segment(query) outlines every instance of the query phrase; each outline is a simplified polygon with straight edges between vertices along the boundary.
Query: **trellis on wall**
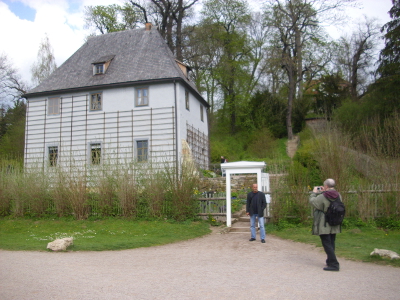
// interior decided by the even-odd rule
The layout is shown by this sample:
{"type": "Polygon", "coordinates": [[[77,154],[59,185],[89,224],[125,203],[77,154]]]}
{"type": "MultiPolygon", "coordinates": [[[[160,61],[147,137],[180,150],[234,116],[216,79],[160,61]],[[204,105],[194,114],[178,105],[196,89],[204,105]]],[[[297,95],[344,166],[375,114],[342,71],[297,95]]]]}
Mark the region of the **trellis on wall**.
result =
{"type": "Polygon", "coordinates": [[[194,160],[198,165],[199,168],[204,169],[208,169],[209,165],[209,140],[207,135],[199,130],[195,128],[191,125],[187,123],[186,125],[187,129],[187,142],[191,149],[192,155],[194,160]]]}
{"type": "Polygon", "coordinates": [[[26,129],[30,129],[25,141],[25,167],[28,168],[61,166],[69,168],[85,168],[89,165],[93,164],[92,155],[94,147],[101,149],[101,164],[112,165],[125,164],[137,159],[135,152],[137,140],[148,140],[149,159],[158,160],[163,163],[167,161],[174,164],[175,160],[176,141],[174,137],[176,133],[174,107],[150,108],[111,112],[97,111],[88,111],[88,95],[62,97],[60,103],[60,112],[56,115],[47,115],[47,100],[43,109],[43,101],[28,101],[28,109],[30,114],[26,121],[26,129]]]}

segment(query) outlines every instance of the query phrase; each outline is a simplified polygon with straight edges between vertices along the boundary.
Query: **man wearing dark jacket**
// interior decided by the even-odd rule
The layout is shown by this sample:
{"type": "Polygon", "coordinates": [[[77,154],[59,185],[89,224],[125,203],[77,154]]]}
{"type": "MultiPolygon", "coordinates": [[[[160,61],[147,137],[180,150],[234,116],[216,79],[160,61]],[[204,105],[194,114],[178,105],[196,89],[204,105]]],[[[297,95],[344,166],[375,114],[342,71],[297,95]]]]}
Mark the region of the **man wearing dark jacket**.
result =
{"type": "Polygon", "coordinates": [[[325,222],[325,214],[331,202],[341,196],[334,188],[336,182],[332,179],[328,179],[324,181],[323,187],[314,187],[309,199],[310,204],[314,207],[314,211],[313,216],[314,216],[312,232],[313,235],[319,235],[324,249],[327,255],[326,264],[328,265],[322,270],[329,271],[339,271],[339,263],[337,260],[335,253],[335,246],[336,234],[341,232],[341,225],[334,226],[330,226],[329,223],[325,222]]]}
{"type": "Polygon", "coordinates": [[[248,193],[247,197],[246,208],[246,214],[250,217],[250,221],[251,237],[249,241],[256,241],[256,231],[255,227],[256,217],[258,217],[258,219],[260,230],[260,234],[261,242],[265,244],[265,236],[264,219],[263,214],[264,216],[264,210],[266,207],[266,201],[265,194],[258,190],[258,185],[253,183],[252,188],[252,192],[248,193]]]}

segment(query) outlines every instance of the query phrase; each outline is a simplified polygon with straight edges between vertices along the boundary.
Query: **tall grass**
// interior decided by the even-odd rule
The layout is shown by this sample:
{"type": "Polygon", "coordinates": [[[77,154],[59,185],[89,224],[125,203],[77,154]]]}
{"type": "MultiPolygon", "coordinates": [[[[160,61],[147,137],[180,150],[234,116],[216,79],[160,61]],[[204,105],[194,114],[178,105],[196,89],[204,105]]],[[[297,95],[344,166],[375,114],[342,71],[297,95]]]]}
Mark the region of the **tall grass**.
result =
{"type": "Polygon", "coordinates": [[[180,221],[188,219],[194,219],[197,213],[194,192],[198,185],[198,174],[192,163],[182,163],[181,168],[177,170],[166,163],[163,169],[153,167],[151,163],[139,164],[128,164],[124,167],[97,166],[93,169],[84,172],[77,169],[72,171],[65,171],[61,167],[49,168],[44,171],[40,169],[25,171],[20,167],[14,168],[12,172],[7,172],[7,168],[0,169],[2,173],[0,179],[0,215],[41,217],[47,215],[68,216],[72,215],[77,219],[86,219],[91,216],[97,217],[120,216],[142,219],[155,218],[169,218],[180,221]]]}
{"type": "Polygon", "coordinates": [[[313,186],[322,184],[326,178],[334,178],[337,184],[336,188],[342,195],[347,208],[347,216],[366,222],[380,218],[400,220],[400,163],[398,159],[400,126],[399,118],[386,122],[378,129],[368,131],[367,125],[361,129],[362,134],[356,137],[345,134],[333,125],[329,126],[322,132],[307,132],[301,139],[301,145],[289,169],[288,175],[281,178],[272,194],[273,202],[271,208],[274,221],[287,220],[288,217],[296,217],[296,221],[307,222],[311,212],[308,202],[309,193],[313,186]]]}

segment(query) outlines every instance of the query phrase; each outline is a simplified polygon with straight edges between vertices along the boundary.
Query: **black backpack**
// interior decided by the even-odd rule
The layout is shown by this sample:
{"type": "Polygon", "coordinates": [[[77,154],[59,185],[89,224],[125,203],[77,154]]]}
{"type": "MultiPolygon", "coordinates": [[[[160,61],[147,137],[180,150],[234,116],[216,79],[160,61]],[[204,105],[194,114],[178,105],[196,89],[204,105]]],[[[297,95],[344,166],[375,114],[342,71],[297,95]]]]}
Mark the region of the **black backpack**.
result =
{"type": "Polygon", "coordinates": [[[330,226],[334,226],[341,225],[343,221],[345,214],[345,206],[342,201],[340,197],[339,197],[334,200],[327,199],[331,202],[325,214],[325,227],[327,222],[330,226]]]}

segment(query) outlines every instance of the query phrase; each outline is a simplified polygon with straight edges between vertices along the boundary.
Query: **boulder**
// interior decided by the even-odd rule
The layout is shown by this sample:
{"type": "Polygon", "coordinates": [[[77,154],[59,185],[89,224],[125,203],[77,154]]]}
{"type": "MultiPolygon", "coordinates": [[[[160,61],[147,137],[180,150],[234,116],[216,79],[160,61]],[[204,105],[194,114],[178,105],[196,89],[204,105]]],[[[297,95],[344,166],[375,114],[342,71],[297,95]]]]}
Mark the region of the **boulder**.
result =
{"type": "Polygon", "coordinates": [[[375,248],[373,252],[371,252],[370,256],[374,255],[378,255],[382,257],[387,257],[391,259],[400,259],[400,257],[396,252],[389,250],[383,249],[379,249],[375,248]]]}
{"type": "Polygon", "coordinates": [[[68,247],[73,244],[73,237],[67,237],[69,238],[57,239],[55,241],[48,243],[47,248],[48,249],[55,251],[65,251],[67,248],[68,247]]]}

